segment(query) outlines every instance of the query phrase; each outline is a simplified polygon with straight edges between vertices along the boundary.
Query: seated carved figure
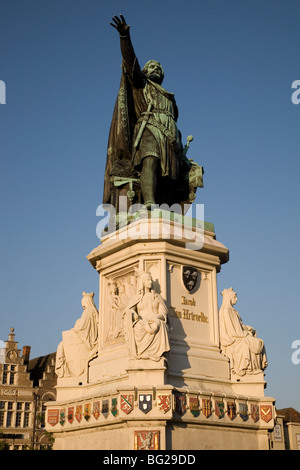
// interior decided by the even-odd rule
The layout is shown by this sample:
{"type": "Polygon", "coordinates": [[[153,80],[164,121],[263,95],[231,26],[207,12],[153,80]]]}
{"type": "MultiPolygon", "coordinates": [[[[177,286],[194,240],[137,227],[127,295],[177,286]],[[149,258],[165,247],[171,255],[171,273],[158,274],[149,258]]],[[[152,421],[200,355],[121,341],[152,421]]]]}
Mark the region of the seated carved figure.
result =
{"type": "Polygon", "coordinates": [[[251,327],[243,324],[242,320],[238,312],[233,306],[237,301],[237,294],[230,288],[222,291],[223,302],[219,312],[220,334],[221,352],[230,359],[230,363],[231,373],[240,376],[247,374],[252,374],[259,373],[267,367],[267,361],[264,344],[263,340],[256,337],[256,331],[251,327]]]}
{"type": "Polygon", "coordinates": [[[159,361],[163,354],[170,350],[167,321],[167,307],[163,298],[152,289],[152,279],[150,274],[143,272],[140,277],[139,282],[139,293],[132,298],[125,309],[123,315],[124,329],[130,356],[137,359],[149,359],[155,361],[159,361]]]}
{"type": "Polygon", "coordinates": [[[60,377],[81,376],[86,370],[88,361],[97,356],[97,351],[99,313],[93,301],[94,293],[87,293],[83,292],[82,302],[83,312],[81,318],[77,320],[73,328],[62,333],[63,340],[58,347],[56,357],[56,374],[60,377]]]}

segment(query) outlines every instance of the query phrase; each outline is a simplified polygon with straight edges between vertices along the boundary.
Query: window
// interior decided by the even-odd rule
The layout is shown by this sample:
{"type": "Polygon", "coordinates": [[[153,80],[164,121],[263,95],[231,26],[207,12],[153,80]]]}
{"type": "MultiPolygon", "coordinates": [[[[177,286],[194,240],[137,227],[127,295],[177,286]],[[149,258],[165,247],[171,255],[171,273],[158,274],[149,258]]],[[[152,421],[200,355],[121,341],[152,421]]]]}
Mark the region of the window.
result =
{"type": "Polygon", "coordinates": [[[14,384],[15,377],[15,373],[13,372],[11,372],[10,375],[10,379],[9,383],[10,385],[14,384]]]}
{"type": "Polygon", "coordinates": [[[13,402],[8,402],[8,410],[12,410],[13,408],[13,402]]]}
{"type": "Polygon", "coordinates": [[[5,408],[5,402],[4,401],[0,401],[0,410],[6,409],[5,408]]]}
{"type": "Polygon", "coordinates": [[[6,422],[6,427],[11,427],[12,425],[12,421],[13,413],[12,411],[8,411],[7,413],[6,422]]]}
{"type": "Polygon", "coordinates": [[[20,427],[21,425],[21,420],[22,414],[19,410],[18,412],[17,410],[16,415],[15,427],[20,427]]]}
{"type": "Polygon", "coordinates": [[[3,372],[2,379],[2,384],[6,384],[7,382],[7,372],[3,372]]]}
{"type": "Polygon", "coordinates": [[[22,410],[22,406],[24,404],[21,402],[17,402],[17,410],[22,410]]]}
{"type": "Polygon", "coordinates": [[[25,412],[24,415],[24,419],[23,426],[24,428],[29,426],[29,415],[31,415],[27,412],[25,412]]]}
{"type": "Polygon", "coordinates": [[[29,411],[30,409],[30,403],[26,402],[25,405],[25,411],[29,411]]]}
{"type": "Polygon", "coordinates": [[[0,427],[3,427],[4,423],[4,411],[0,411],[0,427]]]}

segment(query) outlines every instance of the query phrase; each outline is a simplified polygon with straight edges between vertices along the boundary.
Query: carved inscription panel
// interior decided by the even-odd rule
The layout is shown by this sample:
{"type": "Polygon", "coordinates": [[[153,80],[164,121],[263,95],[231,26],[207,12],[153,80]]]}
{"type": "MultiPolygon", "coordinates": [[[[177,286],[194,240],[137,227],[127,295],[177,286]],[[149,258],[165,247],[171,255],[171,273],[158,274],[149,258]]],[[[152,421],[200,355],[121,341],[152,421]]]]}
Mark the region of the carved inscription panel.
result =
{"type": "Polygon", "coordinates": [[[171,306],[169,313],[169,319],[172,329],[172,337],[176,339],[182,339],[196,343],[206,342],[210,340],[211,307],[211,273],[202,271],[192,266],[188,270],[188,267],[169,263],[168,276],[169,303],[171,306]]]}

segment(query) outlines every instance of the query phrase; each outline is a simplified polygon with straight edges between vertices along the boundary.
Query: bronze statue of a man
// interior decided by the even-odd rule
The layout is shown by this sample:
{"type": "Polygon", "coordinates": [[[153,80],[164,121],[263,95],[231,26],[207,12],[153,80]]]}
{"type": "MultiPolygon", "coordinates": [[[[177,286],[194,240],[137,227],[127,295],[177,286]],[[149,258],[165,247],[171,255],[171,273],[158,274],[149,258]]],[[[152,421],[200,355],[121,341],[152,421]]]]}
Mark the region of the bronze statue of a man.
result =
{"type": "Polygon", "coordinates": [[[174,94],[168,92],[161,86],[164,76],[164,71],[159,62],[151,60],[141,69],[133,48],[129,32],[130,26],[126,24],[124,17],[120,14],[120,18],[114,15],[112,26],[119,32],[122,57],[122,75],[120,88],[113,115],[109,138],[105,177],[103,203],[111,203],[111,187],[110,182],[112,176],[122,177],[139,181],[142,195],[142,201],[147,208],[154,204],[166,203],[170,205],[184,200],[188,173],[189,169],[181,141],[181,135],[177,127],[178,110],[175,101],[174,94]]]}

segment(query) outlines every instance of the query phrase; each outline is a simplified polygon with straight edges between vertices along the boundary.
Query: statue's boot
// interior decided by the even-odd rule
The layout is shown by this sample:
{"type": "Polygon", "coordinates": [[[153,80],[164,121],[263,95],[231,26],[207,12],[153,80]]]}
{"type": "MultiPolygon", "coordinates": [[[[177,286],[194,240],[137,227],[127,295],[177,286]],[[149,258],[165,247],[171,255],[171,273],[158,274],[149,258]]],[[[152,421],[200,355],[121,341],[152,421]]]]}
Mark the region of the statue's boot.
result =
{"type": "Polygon", "coordinates": [[[141,188],[144,204],[145,207],[150,210],[152,205],[156,205],[155,198],[156,189],[157,181],[157,171],[159,164],[159,160],[157,157],[150,156],[143,158],[143,164],[140,179],[141,188]]]}

